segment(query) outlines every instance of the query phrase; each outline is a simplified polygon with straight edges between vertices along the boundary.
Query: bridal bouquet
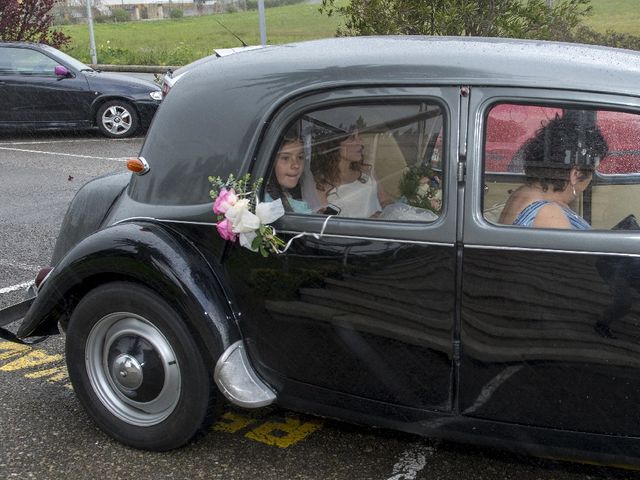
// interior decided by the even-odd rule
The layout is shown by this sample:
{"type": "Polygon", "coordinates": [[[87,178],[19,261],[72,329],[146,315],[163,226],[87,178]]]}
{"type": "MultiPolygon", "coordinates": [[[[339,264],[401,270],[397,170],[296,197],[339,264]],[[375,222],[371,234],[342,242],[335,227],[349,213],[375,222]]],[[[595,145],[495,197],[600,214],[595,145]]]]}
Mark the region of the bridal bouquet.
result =
{"type": "Polygon", "coordinates": [[[284,243],[277,235],[275,230],[270,224],[285,214],[284,208],[280,199],[270,202],[260,202],[257,197],[262,183],[262,178],[251,184],[251,174],[247,174],[240,178],[236,178],[230,174],[226,181],[218,177],[208,177],[212,187],[210,195],[214,201],[213,210],[219,219],[216,225],[218,233],[223,239],[234,242],[239,239],[240,245],[266,257],[271,253],[279,253],[284,243]]]}

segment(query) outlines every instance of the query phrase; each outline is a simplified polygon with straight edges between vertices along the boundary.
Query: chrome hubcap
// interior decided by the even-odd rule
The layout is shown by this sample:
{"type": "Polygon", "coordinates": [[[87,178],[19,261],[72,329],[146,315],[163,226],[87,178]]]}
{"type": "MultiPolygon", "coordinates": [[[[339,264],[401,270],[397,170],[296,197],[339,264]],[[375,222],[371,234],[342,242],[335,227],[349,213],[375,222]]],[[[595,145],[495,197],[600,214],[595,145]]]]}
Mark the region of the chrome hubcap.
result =
{"type": "Polygon", "coordinates": [[[135,357],[126,354],[122,354],[117,357],[112,366],[112,378],[115,380],[117,388],[130,390],[139,388],[142,384],[143,380],[143,372],[140,364],[135,357]]]}
{"type": "Polygon", "coordinates": [[[126,423],[138,426],[149,426],[157,424],[166,419],[176,408],[181,394],[181,373],[176,354],[167,338],[148,320],[138,315],[127,312],[111,313],[100,319],[91,330],[86,342],[85,365],[89,380],[98,399],[109,412],[126,423]]]}
{"type": "Polygon", "coordinates": [[[128,132],[132,126],[132,117],[129,111],[122,106],[111,106],[103,113],[101,121],[106,130],[115,135],[122,135],[128,132]]]}

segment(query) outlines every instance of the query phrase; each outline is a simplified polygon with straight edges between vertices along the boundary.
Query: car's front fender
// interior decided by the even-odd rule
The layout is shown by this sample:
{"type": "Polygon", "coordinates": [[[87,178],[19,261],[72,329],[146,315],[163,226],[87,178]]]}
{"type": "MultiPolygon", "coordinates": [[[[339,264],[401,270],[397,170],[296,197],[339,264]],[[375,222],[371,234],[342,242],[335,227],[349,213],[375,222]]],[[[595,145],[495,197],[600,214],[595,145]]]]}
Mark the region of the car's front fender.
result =
{"type": "Polygon", "coordinates": [[[17,335],[21,338],[54,332],[58,320],[64,325],[79,301],[90,290],[102,284],[112,281],[131,281],[143,285],[159,294],[175,309],[201,345],[210,354],[208,359],[213,366],[222,352],[240,338],[238,328],[216,274],[197,249],[186,239],[170,228],[153,221],[146,220],[118,224],[94,233],[73,247],[62,259],[41,287],[33,304],[24,318],[17,335]]]}

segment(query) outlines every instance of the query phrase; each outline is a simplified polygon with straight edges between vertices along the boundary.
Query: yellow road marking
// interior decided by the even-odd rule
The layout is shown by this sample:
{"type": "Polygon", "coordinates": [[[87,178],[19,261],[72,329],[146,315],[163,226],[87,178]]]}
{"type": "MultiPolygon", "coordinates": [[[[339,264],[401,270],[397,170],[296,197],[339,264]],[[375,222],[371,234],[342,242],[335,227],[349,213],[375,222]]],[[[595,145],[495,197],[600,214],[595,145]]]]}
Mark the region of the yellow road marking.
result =
{"type": "Polygon", "coordinates": [[[34,350],[29,351],[19,358],[0,367],[0,371],[12,371],[35,367],[50,363],[63,361],[63,355],[50,355],[42,351],[32,349],[34,350]]]}
{"type": "MultiPolygon", "coordinates": [[[[279,448],[287,448],[305,439],[311,434],[321,428],[323,424],[321,419],[312,419],[304,421],[296,415],[285,415],[284,420],[268,420],[257,418],[232,411],[226,411],[214,425],[213,430],[234,434],[246,429],[251,428],[244,436],[248,439],[279,448]],[[260,422],[264,422],[253,428],[251,427],[260,422]]],[[[15,371],[25,369],[31,369],[45,365],[50,368],[32,371],[24,374],[25,378],[44,379],[49,382],[60,382],[68,379],[68,374],[62,355],[51,355],[41,350],[35,349],[27,345],[22,345],[11,342],[0,341],[0,362],[7,361],[4,365],[0,365],[0,371],[15,371]],[[49,365],[53,363],[59,363],[62,365],[49,365]]],[[[72,385],[68,382],[62,386],[72,389],[72,385]]]]}
{"type": "Polygon", "coordinates": [[[43,370],[41,370],[34,372],[26,374],[25,377],[30,378],[36,378],[49,377],[45,379],[49,382],[57,382],[68,378],[68,373],[66,367],[62,366],[43,370]]]}
{"type": "Polygon", "coordinates": [[[5,341],[0,342],[0,360],[7,359],[28,352],[32,348],[27,345],[23,345],[16,343],[5,341]]]}
{"type": "Polygon", "coordinates": [[[221,431],[229,433],[235,433],[245,428],[249,425],[255,423],[255,420],[246,416],[234,412],[225,412],[215,425],[214,423],[213,429],[217,431],[221,431]]]}
{"type": "Polygon", "coordinates": [[[244,436],[252,440],[282,448],[286,448],[303,440],[312,433],[322,427],[322,421],[317,419],[302,422],[299,418],[287,415],[284,422],[269,421],[250,431],[244,436]]]}

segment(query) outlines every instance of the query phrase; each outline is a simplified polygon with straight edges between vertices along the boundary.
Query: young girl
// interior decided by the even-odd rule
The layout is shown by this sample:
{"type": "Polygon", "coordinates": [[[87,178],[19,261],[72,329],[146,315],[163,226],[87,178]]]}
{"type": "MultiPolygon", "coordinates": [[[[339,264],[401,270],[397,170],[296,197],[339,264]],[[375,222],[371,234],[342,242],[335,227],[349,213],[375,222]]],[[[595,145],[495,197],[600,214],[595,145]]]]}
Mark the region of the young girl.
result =
{"type": "Polygon", "coordinates": [[[302,175],[304,170],[304,146],[302,141],[298,134],[298,129],[294,125],[285,135],[281,143],[280,148],[276,156],[274,167],[266,186],[265,202],[280,199],[286,212],[307,213],[312,213],[312,211],[307,203],[302,199],[300,181],[302,175]]]}

